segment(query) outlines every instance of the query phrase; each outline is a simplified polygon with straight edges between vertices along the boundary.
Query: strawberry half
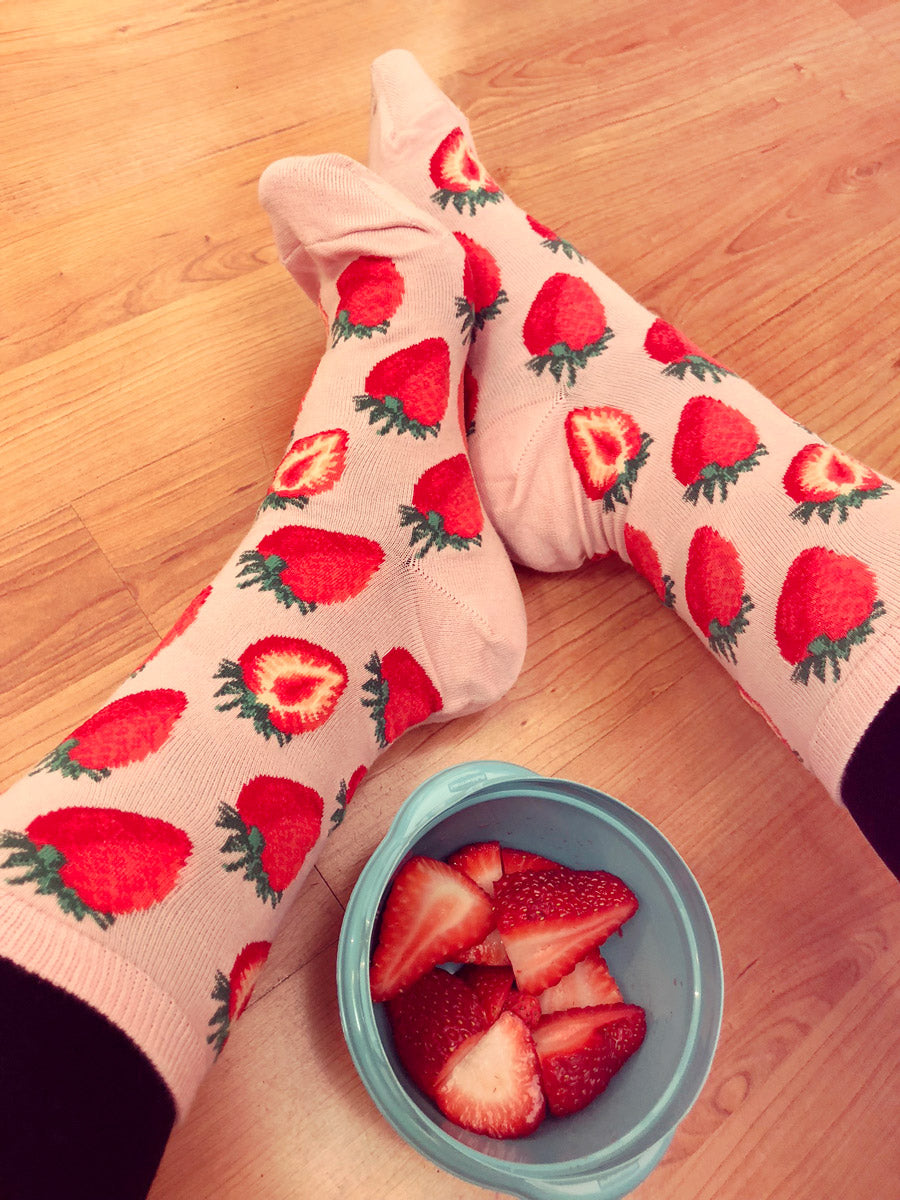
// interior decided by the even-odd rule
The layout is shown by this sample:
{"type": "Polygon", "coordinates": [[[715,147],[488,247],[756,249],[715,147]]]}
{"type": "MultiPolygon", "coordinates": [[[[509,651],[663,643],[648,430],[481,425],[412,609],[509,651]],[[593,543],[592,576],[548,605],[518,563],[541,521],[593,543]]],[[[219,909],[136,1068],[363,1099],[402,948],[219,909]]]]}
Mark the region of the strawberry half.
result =
{"type": "Polygon", "coordinates": [[[255,730],[267,739],[274,737],[281,747],[295,735],[311,731],[324,723],[331,715],[346,685],[347,673],[343,663],[327,649],[299,638],[271,635],[249,645],[236,662],[223,659],[214,677],[225,681],[214,695],[227,697],[217,708],[221,711],[236,709],[239,717],[251,720],[255,730]]]}
{"type": "Polygon", "coordinates": [[[676,479],[685,487],[684,498],[695,505],[701,495],[709,502],[713,502],[718,488],[721,500],[727,499],[728,487],[738,481],[741,474],[752,470],[768,451],[759,439],[756,427],[742,412],[712,397],[696,396],[688,401],[681,413],[672,449],[672,466],[676,479]]]}
{"type": "Polygon", "coordinates": [[[695,344],[687,340],[672,326],[661,319],[656,319],[647,332],[644,345],[646,351],[651,358],[665,365],[662,374],[683,379],[688,372],[700,381],[705,381],[707,374],[717,383],[727,376],[735,374],[715,361],[703,355],[695,344]]]}
{"type": "Polygon", "coordinates": [[[826,525],[836,512],[840,523],[845,522],[850,510],[860,508],[864,501],[879,498],[891,491],[891,485],[863,463],[833,447],[819,443],[805,445],[793,458],[785,473],[783,482],[786,493],[797,505],[790,515],[806,524],[816,514],[826,525]]]}
{"type": "Polygon", "coordinates": [[[456,977],[473,992],[482,1008],[485,1020],[485,1027],[491,1025],[500,1015],[503,1010],[507,999],[514,985],[514,974],[509,966],[490,966],[467,963],[461,967],[456,977]]]}
{"type": "Polygon", "coordinates": [[[843,555],[822,547],[813,547],[802,552],[792,562],[781,590],[776,610],[775,629],[776,639],[781,655],[795,666],[791,677],[796,682],[807,684],[811,673],[824,684],[829,664],[834,682],[840,679],[840,663],[847,661],[854,646],[862,644],[873,632],[872,621],[885,613],[884,602],[878,597],[875,577],[870,568],[853,556],[843,555]]]}
{"type": "Polygon", "coordinates": [[[459,214],[463,214],[467,207],[471,216],[476,215],[476,209],[490,203],[500,202],[504,197],[498,185],[489,175],[476,157],[474,149],[468,145],[462,128],[456,127],[444,138],[431,158],[429,166],[430,177],[437,189],[429,198],[444,210],[451,203],[459,214]]]}
{"type": "Polygon", "coordinates": [[[496,841],[490,841],[469,844],[448,856],[447,862],[473,879],[489,896],[493,896],[494,883],[503,873],[500,842],[496,841]]]}
{"type": "Polygon", "coordinates": [[[482,939],[492,924],[491,900],[472,880],[446,863],[416,855],[406,862],[397,873],[386,901],[370,973],[371,992],[374,1001],[388,1000],[399,994],[433,967],[456,958],[459,953],[482,939]]]}
{"type": "Polygon", "coordinates": [[[473,991],[460,977],[434,967],[400,994],[389,1001],[387,1008],[394,1043],[399,1059],[415,1084],[431,1097],[457,1062],[487,1026],[482,1003],[473,991]]]}
{"type": "Polygon", "coordinates": [[[711,650],[736,663],[737,639],[748,626],[747,614],[754,606],[749,595],[745,593],[743,571],[735,546],[708,525],[696,529],[689,547],[684,589],[686,605],[695,623],[707,639],[711,650]]]}
{"type": "Polygon", "coordinates": [[[483,526],[483,515],[467,456],[463,453],[437,463],[425,471],[414,486],[411,505],[400,505],[401,526],[409,525],[413,527],[410,542],[411,547],[420,544],[415,557],[420,559],[430,550],[442,551],[446,549],[467,550],[473,546],[480,546],[483,526]]]}
{"type": "Polygon", "coordinates": [[[35,817],[23,832],[6,831],[0,845],[12,852],[1,867],[24,869],[24,874],[7,882],[14,885],[34,884],[37,894],[54,896],[62,911],[80,921],[89,916],[105,931],[113,924],[115,916],[145,910],[162,901],[171,891],[193,848],[187,833],[163,820],[116,809],[78,806],[58,809],[35,817]]]}
{"type": "Polygon", "coordinates": [[[198,595],[193,598],[164,637],[147,657],[138,669],[139,672],[164,649],[179,637],[194,621],[199,611],[205,603],[212,591],[212,584],[205,587],[198,595]]]}
{"type": "Polygon", "coordinates": [[[532,1034],[539,1060],[542,1083],[550,1112],[556,1116],[566,1116],[583,1109],[607,1087],[612,1078],[643,1042],[646,1031],[646,1019],[643,1009],[635,1005],[616,1004],[557,1012],[543,1017],[532,1034]]]}
{"type": "Polygon", "coordinates": [[[626,523],[624,527],[624,544],[626,553],[631,564],[652,586],[662,604],[667,607],[674,607],[674,582],[668,574],[663,574],[657,553],[648,535],[635,527],[626,523]]]}
{"type": "Polygon", "coordinates": [[[545,1116],[546,1106],[541,1086],[537,1057],[531,1033],[522,1021],[511,1012],[506,1012],[484,1033],[477,1038],[435,1091],[435,1102],[443,1114],[467,1130],[495,1138],[514,1138],[526,1136],[536,1129],[545,1116]]]}
{"type": "Polygon", "coordinates": [[[450,383],[450,356],[448,344],[441,337],[427,339],[398,351],[379,361],[366,377],[364,393],[353,398],[359,412],[369,410],[369,424],[383,423],[376,433],[383,435],[393,429],[399,433],[408,433],[419,439],[437,435],[449,401],[450,383]]]}
{"type": "Polygon", "coordinates": [[[329,835],[343,822],[347,807],[350,803],[359,785],[367,772],[368,768],[364,765],[359,765],[347,781],[341,780],[335,802],[338,806],[331,815],[330,822],[329,835]]]}
{"type": "Polygon", "coordinates": [[[542,238],[541,246],[555,253],[561,250],[564,255],[570,260],[575,259],[579,262],[583,262],[583,257],[573,244],[561,237],[550,228],[526,214],[527,221],[532,230],[542,238]]]}
{"type": "Polygon", "coordinates": [[[244,879],[254,884],[259,899],[275,908],[282,898],[285,890],[296,877],[320,833],[324,806],[322,797],[313,789],[292,780],[273,776],[257,776],[242,787],[234,806],[221,802],[216,825],[229,833],[220,853],[239,856],[223,864],[225,870],[231,872],[242,871],[244,879]]]}
{"type": "Polygon", "coordinates": [[[540,1010],[544,1014],[570,1009],[622,1003],[623,997],[605,961],[597,949],[591,949],[557,984],[544,990],[538,998],[540,1010]]]}
{"type": "Polygon", "coordinates": [[[334,429],[303,437],[293,442],[280,463],[269,492],[262,502],[260,512],[270,508],[282,509],[292,506],[303,509],[312,495],[330,490],[340,478],[345,468],[348,435],[343,429],[334,429]]]}
{"type": "Polygon", "coordinates": [[[303,615],[313,612],[318,605],[343,602],[359,594],[367,585],[384,560],[384,552],[376,542],[359,535],[289,524],[264,536],[255,549],[243,552],[239,557],[238,588],[254,587],[271,592],[284,607],[297,606],[303,615]]]}
{"type": "Polygon", "coordinates": [[[375,651],[365,665],[371,676],[363,685],[363,691],[369,694],[362,699],[362,704],[369,708],[376,727],[376,738],[381,748],[385,748],[410,727],[423,721],[434,712],[442,711],[442,698],[425,671],[409,651],[401,647],[395,647],[381,658],[375,651]]]}
{"type": "Polygon", "coordinates": [[[616,503],[628,503],[639,471],[647,460],[652,439],[640,430],[633,418],[622,410],[609,406],[574,409],[567,414],[565,425],[566,438],[570,457],[579,475],[584,492],[592,500],[604,500],[604,511],[613,511],[616,503]]]}
{"type": "Polygon", "coordinates": [[[337,279],[338,307],[332,326],[332,346],[336,346],[343,338],[349,340],[353,337],[370,339],[374,333],[385,333],[404,296],[405,284],[393,261],[384,257],[361,256],[349,264],[337,279]]]}
{"type": "Polygon", "coordinates": [[[602,353],[614,334],[607,325],[604,306],[588,284],[580,278],[560,272],[550,277],[541,287],[527,314],[523,329],[523,337],[526,348],[533,356],[525,365],[539,375],[547,367],[556,382],[561,382],[563,373],[567,370],[569,386],[574,384],[577,370],[586,367],[589,359],[602,353]]]}
{"type": "Polygon", "coordinates": [[[618,929],[638,910],[638,899],[621,879],[605,871],[573,871],[566,867],[551,870],[522,872],[501,877],[495,885],[494,911],[498,930],[506,948],[520,991],[538,994],[557,983],[590,950],[618,929]]]}
{"type": "Polygon", "coordinates": [[[230,1033],[232,1023],[242,1015],[251,998],[254,987],[270,952],[271,942],[257,941],[244,946],[236,958],[228,977],[221,971],[216,972],[215,985],[210,997],[220,1005],[209,1022],[213,1030],[207,1037],[207,1042],[213,1046],[216,1057],[220,1054],[230,1033]]]}
{"type": "Polygon", "coordinates": [[[463,284],[463,297],[456,297],[456,316],[464,318],[461,332],[474,341],[478,332],[483,329],[487,321],[495,318],[499,315],[501,307],[508,299],[506,292],[502,289],[499,267],[492,253],[463,233],[453,233],[465,253],[463,284]]]}
{"type": "Polygon", "coordinates": [[[85,775],[96,782],[106,779],[114,769],[142,761],[162,746],[170,736],[175,724],[187,706],[187,699],[182,691],[160,688],[131,693],[113,701],[95,713],[73,731],[67,739],[42,759],[31,773],[35,775],[39,770],[58,771],[65,777],[75,779],[85,775]]]}

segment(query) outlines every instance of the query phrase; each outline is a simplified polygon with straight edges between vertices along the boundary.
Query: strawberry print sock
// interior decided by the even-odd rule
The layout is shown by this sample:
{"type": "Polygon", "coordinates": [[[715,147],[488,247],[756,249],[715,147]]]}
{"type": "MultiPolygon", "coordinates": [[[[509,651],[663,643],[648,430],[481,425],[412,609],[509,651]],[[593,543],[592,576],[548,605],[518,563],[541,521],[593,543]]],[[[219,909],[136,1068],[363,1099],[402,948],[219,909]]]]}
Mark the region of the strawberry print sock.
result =
{"type": "Polygon", "coordinates": [[[465,349],[453,298],[464,269],[464,251],[440,225],[357,164],[335,156],[279,162],[266,171],[259,187],[287,267],[317,300],[328,323],[328,345],[301,409],[291,442],[253,527],[230,562],[108,704],[81,724],[4,796],[0,856],[0,954],[94,1007],[133,1039],[165,1080],[182,1115],[203,1073],[220,1051],[246,1004],[282,917],[373,758],[411,726],[480,710],[501,696],[517,677],[525,647],[524,610],[509,559],[482,512],[466,456],[459,405],[465,349]]]}
{"type": "Polygon", "coordinates": [[[663,604],[675,607],[782,737],[836,798],[854,747],[898,684],[900,593],[900,487],[799,426],[748,384],[632,299],[565,239],[516,207],[479,162],[466,119],[405,51],[392,51],[375,61],[370,160],[374,168],[452,230],[466,253],[467,271],[457,308],[471,343],[465,375],[470,456],[488,513],[514,559],[542,571],[568,570],[613,550],[645,576],[663,604]]]}

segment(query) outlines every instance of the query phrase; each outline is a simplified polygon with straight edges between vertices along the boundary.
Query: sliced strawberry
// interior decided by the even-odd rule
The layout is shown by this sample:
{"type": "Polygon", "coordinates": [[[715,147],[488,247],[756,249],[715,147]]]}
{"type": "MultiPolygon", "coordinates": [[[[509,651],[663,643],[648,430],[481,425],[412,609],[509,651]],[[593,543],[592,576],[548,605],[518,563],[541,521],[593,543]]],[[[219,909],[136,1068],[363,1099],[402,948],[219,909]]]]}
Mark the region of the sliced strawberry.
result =
{"type": "Polygon", "coordinates": [[[511,847],[503,847],[501,851],[502,873],[509,874],[530,870],[542,870],[559,868],[561,864],[540,855],[527,851],[511,847]]]}
{"type": "Polygon", "coordinates": [[[474,150],[468,143],[461,127],[455,127],[442,141],[431,158],[429,168],[432,181],[438,189],[430,198],[444,210],[450,203],[460,215],[468,208],[470,215],[475,216],[477,208],[489,203],[497,203],[504,198],[497,184],[488,174],[477,158],[474,150]]]}
{"type": "Polygon", "coordinates": [[[415,1084],[431,1097],[475,1038],[487,1028],[483,1007],[478,997],[462,979],[445,971],[434,968],[389,1002],[388,1013],[395,1047],[401,1062],[415,1084]]]}
{"type": "Polygon", "coordinates": [[[558,868],[553,870],[523,872],[503,876],[496,882],[494,907],[496,923],[510,959],[520,990],[536,995],[558,982],[589,950],[603,941],[637,911],[639,901],[621,879],[605,871],[580,871],[558,868]]]}
{"type": "Polygon", "coordinates": [[[503,1010],[510,992],[514,984],[514,974],[509,966],[496,967],[472,964],[466,964],[460,970],[457,977],[471,989],[480,1002],[488,1025],[495,1021],[503,1010]]]}
{"type": "Polygon", "coordinates": [[[537,1025],[542,1015],[540,1005],[537,997],[522,992],[513,987],[510,992],[504,1004],[504,1011],[511,1012],[518,1016],[529,1029],[533,1030],[537,1025]]]}
{"type": "Polygon", "coordinates": [[[510,960],[497,928],[492,928],[487,935],[484,940],[464,951],[458,956],[456,961],[486,966],[495,967],[510,966],[510,960]]]}
{"type": "Polygon", "coordinates": [[[643,1042],[646,1030],[646,1019],[643,1009],[635,1005],[618,1004],[557,1012],[543,1017],[532,1034],[539,1058],[542,1081],[550,1112],[557,1117],[580,1111],[605,1089],[614,1075],[643,1042]]]}
{"type": "Polygon", "coordinates": [[[331,815],[331,824],[328,831],[329,835],[342,823],[346,814],[346,809],[349,805],[359,785],[366,774],[368,769],[366,765],[360,764],[347,780],[342,779],[335,802],[338,806],[331,815]]]}
{"type": "Polygon", "coordinates": [[[475,881],[489,896],[493,896],[494,883],[503,872],[500,843],[495,841],[468,844],[452,854],[446,859],[451,865],[462,871],[475,881]]]}
{"type": "Polygon", "coordinates": [[[544,990],[538,998],[541,1012],[545,1014],[570,1009],[622,1003],[623,997],[605,961],[596,949],[592,949],[576,966],[555,985],[544,990]]]}
{"type": "Polygon", "coordinates": [[[567,414],[565,424],[566,439],[571,459],[579,475],[585,494],[592,500],[603,500],[604,511],[613,512],[616,503],[628,503],[639,471],[647,460],[653,438],[641,430],[633,418],[622,410],[609,406],[573,409],[567,414]]]}
{"type": "Polygon", "coordinates": [[[385,905],[378,942],[373,957],[370,978],[373,1001],[389,1000],[441,962],[458,960],[459,953],[483,939],[493,923],[490,898],[467,876],[445,863],[421,855],[406,861],[397,873],[385,905]]]}
{"type": "Polygon", "coordinates": [[[526,1136],[535,1130],[545,1115],[546,1107],[540,1081],[538,1061],[531,1033],[519,1018],[507,1011],[475,1043],[455,1065],[435,1093],[435,1101],[446,1117],[470,1131],[496,1138],[512,1138],[526,1136]]]}
{"type": "Polygon", "coordinates": [[[789,515],[805,524],[816,514],[826,525],[835,514],[841,524],[846,520],[850,510],[860,508],[864,501],[882,497],[891,490],[891,485],[860,461],[832,447],[819,443],[811,443],[803,447],[792,459],[785,473],[783,481],[786,494],[798,504],[789,515]]]}

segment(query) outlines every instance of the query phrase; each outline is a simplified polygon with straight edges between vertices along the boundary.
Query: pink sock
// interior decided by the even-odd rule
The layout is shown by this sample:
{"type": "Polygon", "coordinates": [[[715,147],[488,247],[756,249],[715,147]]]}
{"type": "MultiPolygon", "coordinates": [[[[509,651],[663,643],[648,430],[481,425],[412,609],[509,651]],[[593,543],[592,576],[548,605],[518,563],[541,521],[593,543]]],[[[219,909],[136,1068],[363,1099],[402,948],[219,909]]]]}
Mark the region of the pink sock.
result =
{"type": "Polygon", "coordinates": [[[542,571],[567,570],[612,549],[647,577],[663,603],[674,606],[737,681],[742,690],[836,798],[847,759],[898,682],[900,590],[900,488],[799,426],[754,389],[641,306],[562,238],[514,206],[479,163],[466,119],[404,50],[375,60],[371,166],[455,232],[467,252],[469,268],[459,307],[474,337],[467,370],[470,454],[488,512],[514,559],[542,571]]]}
{"type": "Polygon", "coordinates": [[[199,595],[161,645],[102,710],[87,720],[5,795],[0,870],[0,953],[92,1005],[129,1034],[160,1071],[182,1115],[246,1001],[283,915],[364,772],[379,752],[411,726],[479,710],[499,698],[517,677],[524,651],[524,617],[516,580],[502,545],[482,513],[468,464],[460,421],[460,380],[465,353],[452,298],[463,269],[463,251],[437,222],[352,161],[335,156],[278,162],[264,173],[260,188],[286,265],[319,300],[330,326],[329,343],[302,407],[289,449],[250,533],[218,577],[199,595]]]}

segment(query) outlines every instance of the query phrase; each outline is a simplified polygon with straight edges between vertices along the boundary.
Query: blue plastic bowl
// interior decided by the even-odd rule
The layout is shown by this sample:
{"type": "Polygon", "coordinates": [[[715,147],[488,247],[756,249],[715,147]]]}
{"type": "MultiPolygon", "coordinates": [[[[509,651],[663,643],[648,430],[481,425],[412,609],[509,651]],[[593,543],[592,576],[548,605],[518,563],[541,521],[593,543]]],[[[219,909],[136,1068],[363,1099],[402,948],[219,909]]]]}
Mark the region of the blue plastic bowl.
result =
{"type": "Polygon", "coordinates": [[[577,783],[544,777],[512,764],[482,761],[448,769],[427,780],[407,798],[385,837],[361,873],[346,909],[338,950],[337,983],[343,1030],[354,1064],[374,1102],[395,1130],[412,1146],[439,1167],[471,1183],[527,1200],[619,1200],[642,1182],[663,1156],[679,1123],[694,1103],[708,1074],[718,1038],[723,1004],[723,974],[718,942],[711,914],[695,879],[671,844],[643,817],[606,794],[577,783]],[[576,869],[606,869],[622,877],[638,896],[641,907],[622,932],[604,943],[603,953],[627,1000],[645,1007],[649,1027],[644,1044],[595,1102],[565,1120],[548,1117],[535,1133],[524,1139],[496,1140],[456,1128],[408,1079],[396,1056],[383,1005],[372,1004],[369,987],[369,964],[380,911],[397,868],[414,853],[443,858],[466,843],[491,839],[548,856],[576,869]]]}

